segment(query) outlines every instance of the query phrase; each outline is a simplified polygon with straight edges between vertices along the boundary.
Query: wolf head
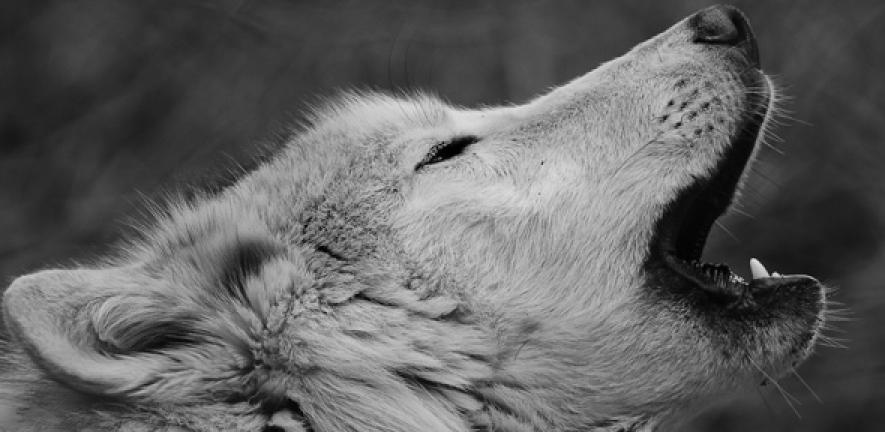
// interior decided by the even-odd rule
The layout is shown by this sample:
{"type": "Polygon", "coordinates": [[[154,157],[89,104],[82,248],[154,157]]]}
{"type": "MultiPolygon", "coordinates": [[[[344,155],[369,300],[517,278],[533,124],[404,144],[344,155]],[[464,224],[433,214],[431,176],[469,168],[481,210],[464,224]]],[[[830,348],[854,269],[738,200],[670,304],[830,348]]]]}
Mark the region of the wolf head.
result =
{"type": "Polygon", "coordinates": [[[349,94],[322,111],[278,155],[221,193],[169,205],[158,221],[105,262],[90,267],[42,271],[16,279],[4,294],[3,312],[11,336],[0,377],[0,413],[9,414],[1,425],[18,429],[380,431],[648,429],[687,407],[789,371],[808,355],[822,322],[825,303],[822,285],[807,276],[770,276],[762,269],[748,283],[723,266],[700,263],[706,234],[731,202],[777,97],[760,69],[755,41],[745,18],[733,8],[713,7],[695,14],[615,60],[524,105],[474,110],[454,108],[428,96],[397,98],[374,94],[349,94]]]}

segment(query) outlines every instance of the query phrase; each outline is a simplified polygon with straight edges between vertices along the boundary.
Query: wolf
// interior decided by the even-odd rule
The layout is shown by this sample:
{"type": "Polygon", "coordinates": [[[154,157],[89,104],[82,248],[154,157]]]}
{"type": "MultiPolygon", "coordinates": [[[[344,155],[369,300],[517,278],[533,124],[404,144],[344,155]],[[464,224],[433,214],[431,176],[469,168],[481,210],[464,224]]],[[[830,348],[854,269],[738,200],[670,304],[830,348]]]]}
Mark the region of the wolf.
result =
{"type": "Polygon", "coordinates": [[[756,41],[744,14],[729,6],[714,6],[696,13],[616,59],[525,104],[483,109],[456,108],[428,95],[397,96],[351,92],[317,113],[278,153],[222,191],[169,203],[153,222],[111,256],[91,265],[41,271],[16,278],[3,294],[3,314],[8,334],[0,358],[0,429],[11,431],[284,431],[289,432],[652,431],[676,424],[710,400],[791,372],[811,353],[825,319],[826,291],[812,276],[772,274],[753,259],[748,281],[725,266],[701,261],[710,226],[730,207],[772,115],[778,95],[761,69],[756,41]]]}

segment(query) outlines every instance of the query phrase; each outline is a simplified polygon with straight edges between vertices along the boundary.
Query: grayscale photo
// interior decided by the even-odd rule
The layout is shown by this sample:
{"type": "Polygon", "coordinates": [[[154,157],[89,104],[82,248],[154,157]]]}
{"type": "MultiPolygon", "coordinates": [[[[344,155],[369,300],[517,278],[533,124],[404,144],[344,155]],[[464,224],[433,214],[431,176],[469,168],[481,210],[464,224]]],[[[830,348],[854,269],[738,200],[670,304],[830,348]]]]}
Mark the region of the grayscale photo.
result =
{"type": "Polygon", "coordinates": [[[0,407],[0,432],[672,432],[879,431],[885,429],[885,83],[885,7],[875,1],[706,1],[456,0],[5,0],[0,7],[0,407]]]}

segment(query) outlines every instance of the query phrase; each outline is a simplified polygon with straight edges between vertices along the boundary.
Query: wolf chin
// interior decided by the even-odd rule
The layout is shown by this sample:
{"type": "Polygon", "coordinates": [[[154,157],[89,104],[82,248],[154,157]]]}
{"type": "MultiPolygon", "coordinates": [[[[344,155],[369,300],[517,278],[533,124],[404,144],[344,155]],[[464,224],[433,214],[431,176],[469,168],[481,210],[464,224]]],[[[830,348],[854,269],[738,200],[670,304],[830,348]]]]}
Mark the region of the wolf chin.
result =
{"type": "Polygon", "coordinates": [[[712,223],[729,208],[766,127],[777,95],[760,69],[756,43],[746,19],[735,9],[718,5],[696,13],[616,59],[524,105],[473,110],[453,107],[429,96],[346,95],[323,110],[275,156],[222,192],[169,203],[153,223],[111,257],[93,265],[42,271],[15,279],[2,297],[7,336],[0,359],[0,430],[381,432],[448,431],[644,431],[669,428],[707,401],[792,371],[812,351],[826,310],[824,288],[811,276],[771,274],[755,261],[752,280],[745,280],[725,266],[702,263],[703,247],[712,223]]]}

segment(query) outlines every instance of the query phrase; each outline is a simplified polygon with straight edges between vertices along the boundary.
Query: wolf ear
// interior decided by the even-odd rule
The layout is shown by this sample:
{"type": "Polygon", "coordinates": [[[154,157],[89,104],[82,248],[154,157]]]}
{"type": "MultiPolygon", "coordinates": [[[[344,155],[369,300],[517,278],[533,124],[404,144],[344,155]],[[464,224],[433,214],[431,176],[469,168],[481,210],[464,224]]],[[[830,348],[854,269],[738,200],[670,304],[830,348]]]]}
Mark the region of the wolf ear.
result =
{"type": "Polygon", "coordinates": [[[248,354],[248,347],[238,346],[236,335],[243,335],[246,329],[230,329],[204,319],[208,313],[192,306],[197,300],[162,286],[162,282],[132,268],[57,270],[43,271],[16,279],[3,295],[3,311],[7,327],[34,361],[56,380],[78,390],[94,394],[174,401],[191,399],[197,383],[213,379],[206,376],[217,370],[219,384],[248,354]]]}

